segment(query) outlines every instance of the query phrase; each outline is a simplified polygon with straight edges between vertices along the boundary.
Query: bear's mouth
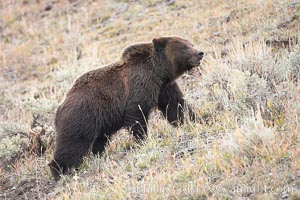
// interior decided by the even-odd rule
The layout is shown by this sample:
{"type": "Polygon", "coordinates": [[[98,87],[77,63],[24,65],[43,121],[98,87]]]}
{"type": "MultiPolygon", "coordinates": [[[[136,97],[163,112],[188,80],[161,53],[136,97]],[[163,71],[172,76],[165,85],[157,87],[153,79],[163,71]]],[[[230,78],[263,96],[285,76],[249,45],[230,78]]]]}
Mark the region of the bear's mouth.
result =
{"type": "Polygon", "coordinates": [[[200,64],[201,59],[199,59],[199,60],[192,62],[193,67],[197,67],[201,65],[200,64]]]}
{"type": "Polygon", "coordinates": [[[195,63],[195,64],[196,67],[200,66],[200,62],[201,64],[200,60],[201,62],[201,59],[195,63]]]}
{"type": "Polygon", "coordinates": [[[191,70],[200,66],[200,61],[189,61],[191,62],[187,65],[186,66],[186,71],[191,71],[191,70]]]}

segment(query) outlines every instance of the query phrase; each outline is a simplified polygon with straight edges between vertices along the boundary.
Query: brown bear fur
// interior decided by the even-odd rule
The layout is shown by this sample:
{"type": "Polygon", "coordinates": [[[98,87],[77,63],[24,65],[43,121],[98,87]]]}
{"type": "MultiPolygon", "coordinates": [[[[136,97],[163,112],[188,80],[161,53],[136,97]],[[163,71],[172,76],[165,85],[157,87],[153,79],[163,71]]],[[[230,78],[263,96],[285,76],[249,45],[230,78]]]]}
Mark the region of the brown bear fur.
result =
{"type": "MultiPolygon", "coordinates": [[[[175,81],[175,79],[187,71],[199,65],[204,53],[196,50],[190,42],[179,37],[172,36],[153,39],[152,43],[147,43],[135,44],[126,48],[123,52],[121,58],[116,62],[105,67],[90,71],[84,74],[77,79],[62,103],[57,110],[55,118],[56,138],[56,142],[54,154],[54,158],[49,164],[52,174],[57,181],[59,179],[59,175],[67,172],[70,168],[78,166],[85,155],[91,151],[95,154],[103,152],[108,141],[115,132],[124,127],[129,129],[135,138],[139,141],[145,140],[147,135],[147,122],[150,111],[157,106],[170,123],[175,125],[179,122],[183,122],[183,108],[185,105],[183,95],[175,81]]],[[[194,115],[189,106],[188,107],[191,119],[194,115]]]]}

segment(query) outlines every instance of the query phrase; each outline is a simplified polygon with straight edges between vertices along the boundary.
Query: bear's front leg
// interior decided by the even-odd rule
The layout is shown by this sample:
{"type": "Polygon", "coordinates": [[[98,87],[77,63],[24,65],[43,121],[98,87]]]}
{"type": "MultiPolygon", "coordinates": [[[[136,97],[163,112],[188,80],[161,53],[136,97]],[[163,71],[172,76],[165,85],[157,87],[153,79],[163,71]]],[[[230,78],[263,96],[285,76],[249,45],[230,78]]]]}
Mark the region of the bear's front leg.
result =
{"type": "Polygon", "coordinates": [[[103,134],[99,134],[101,135],[97,137],[94,142],[92,148],[92,152],[95,156],[97,154],[101,155],[104,152],[105,148],[107,145],[109,141],[109,139],[110,137],[103,134]]]}
{"type": "Polygon", "coordinates": [[[134,105],[127,108],[124,115],[124,126],[128,128],[130,133],[133,134],[133,135],[135,139],[139,144],[143,144],[144,140],[145,142],[147,138],[147,124],[149,112],[149,109],[141,109],[143,108],[139,105],[134,105]]]}
{"type": "Polygon", "coordinates": [[[188,111],[189,117],[191,121],[195,121],[196,115],[193,111],[190,105],[186,104],[182,93],[177,83],[175,81],[173,82],[168,84],[164,87],[161,90],[159,95],[158,106],[159,110],[161,110],[165,118],[173,125],[177,126],[178,124],[182,124],[184,121],[184,113],[185,109],[188,111]]]}
{"type": "Polygon", "coordinates": [[[138,121],[136,121],[133,125],[129,127],[129,131],[134,137],[137,143],[142,144],[146,141],[147,137],[147,125],[145,123],[141,123],[138,121]]]}

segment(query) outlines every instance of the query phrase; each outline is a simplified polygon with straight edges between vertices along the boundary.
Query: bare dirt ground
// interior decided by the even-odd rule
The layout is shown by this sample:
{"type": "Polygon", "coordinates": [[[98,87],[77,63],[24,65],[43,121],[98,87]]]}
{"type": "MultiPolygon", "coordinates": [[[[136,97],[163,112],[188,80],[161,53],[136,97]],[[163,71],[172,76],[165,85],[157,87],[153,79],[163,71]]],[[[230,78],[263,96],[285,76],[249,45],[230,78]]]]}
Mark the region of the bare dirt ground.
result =
{"type": "Polygon", "coordinates": [[[54,180],[50,180],[47,178],[40,179],[33,178],[29,178],[22,180],[20,180],[17,184],[13,176],[9,176],[11,177],[5,177],[1,178],[1,186],[2,184],[0,198],[3,199],[11,200],[32,199],[32,200],[39,199],[49,199],[51,196],[51,192],[53,195],[55,185],[55,181],[54,180]]]}

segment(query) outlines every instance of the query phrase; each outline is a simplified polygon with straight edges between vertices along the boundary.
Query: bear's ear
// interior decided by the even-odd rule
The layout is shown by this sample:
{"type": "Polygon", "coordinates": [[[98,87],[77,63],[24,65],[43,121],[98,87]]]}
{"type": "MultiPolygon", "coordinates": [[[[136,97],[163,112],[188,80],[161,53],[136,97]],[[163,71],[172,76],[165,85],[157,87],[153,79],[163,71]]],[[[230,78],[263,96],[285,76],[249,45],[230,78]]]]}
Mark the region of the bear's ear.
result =
{"type": "Polygon", "coordinates": [[[165,38],[153,38],[152,42],[154,46],[154,49],[157,51],[164,49],[167,43],[167,39],[165,38]]]}

